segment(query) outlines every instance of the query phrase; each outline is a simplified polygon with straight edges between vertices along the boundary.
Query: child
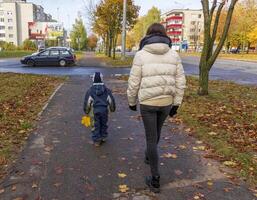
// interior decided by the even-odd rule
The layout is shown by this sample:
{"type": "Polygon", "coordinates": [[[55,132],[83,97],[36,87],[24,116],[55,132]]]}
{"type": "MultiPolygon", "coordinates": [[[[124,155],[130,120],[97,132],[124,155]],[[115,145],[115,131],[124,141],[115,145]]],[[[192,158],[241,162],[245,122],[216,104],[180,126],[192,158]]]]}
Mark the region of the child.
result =
{"type": "Polygon", "coordinates": [[[108,135],[107,131],[108,127],[107,124],[108,120],[108,116],[109,108],[111,112],[115,112],[116,107],[115,102],[115,100],[112,94],[111,90],[108,89],[103,82],[103,76],[100,72],[96,72],[93,76],[93,83],[92,87],[88,90],[85,97],[84,106],[84,110],[87,115],[90,113],[91,109],[93,109],[94,117],[94,128],[92,131],[92,138],[95,145],[95,146],[99,146],[104,142],[106,141],[108,135]]]}

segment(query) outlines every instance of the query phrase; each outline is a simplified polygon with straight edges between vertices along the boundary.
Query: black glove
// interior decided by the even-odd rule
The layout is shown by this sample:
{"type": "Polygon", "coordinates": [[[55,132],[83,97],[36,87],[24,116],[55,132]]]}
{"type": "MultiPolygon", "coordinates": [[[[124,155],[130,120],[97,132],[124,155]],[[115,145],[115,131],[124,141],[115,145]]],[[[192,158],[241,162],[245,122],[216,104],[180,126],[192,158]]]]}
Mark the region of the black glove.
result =
{"type": "Polygon", "coordinates": [[[172,106],[172,107],[169,114],[170,117],[174,117],[177,113],[178,108],[180,107],[178,106],[172,106]]]}
{"type": "Polygon", "coordinates": [[[135,111],[137,111],[137,106],[135,105],[133,106],[129,106],[130,110],[135,111]]]}

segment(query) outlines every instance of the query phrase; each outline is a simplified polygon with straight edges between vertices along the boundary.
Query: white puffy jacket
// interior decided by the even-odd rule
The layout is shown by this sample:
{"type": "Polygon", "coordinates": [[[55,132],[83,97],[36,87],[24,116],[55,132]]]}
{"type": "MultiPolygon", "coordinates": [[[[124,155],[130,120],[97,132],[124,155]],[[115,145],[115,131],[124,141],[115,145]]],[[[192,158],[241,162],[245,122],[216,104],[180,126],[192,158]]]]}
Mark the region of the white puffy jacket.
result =
{"type": "Polygon", "coordinates": [[[128,83],[128,88],[127,92],[129,105],[133,106],[137,104],[137,97],[140,104],[154,106],[156,106],[181,105],[184,93],[184,89],[186,88],[186,81],[183,67],[181,63],[181,60],[177,52],[172,50],[167,44],[161,43],[155,43],[144,46],[142,50],[137,52],[134,59],[128,83]]]}

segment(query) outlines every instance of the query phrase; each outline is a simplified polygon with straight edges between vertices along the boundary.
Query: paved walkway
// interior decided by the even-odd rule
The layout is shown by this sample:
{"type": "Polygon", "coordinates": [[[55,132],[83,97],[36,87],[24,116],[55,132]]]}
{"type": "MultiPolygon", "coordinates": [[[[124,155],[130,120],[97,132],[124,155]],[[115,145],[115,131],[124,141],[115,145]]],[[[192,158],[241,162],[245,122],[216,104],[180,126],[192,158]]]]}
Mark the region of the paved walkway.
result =
{"type": "Polygon", "coordinates": [[[9,175],[0,185],[0,189],[4,187],[4,192],[0,194],[0,200],[105,200],[114,199],[125,200],[129,199],[138,200],[149,200],[153,199],[168,200],[179,200],[202,199],[214,200],[218,199],[227,200],[253,200],[254,196],[243,183],[233,181],[227,178],[222,172],[223,168],[217,163],[204,158],[202,151],[192,151],[194,146],[200,146],[198,142],[184,132],[183,128],[169,122],[164,127],[159,154],[167,156],[161,157],[161,175],[162,193],[158,195],[151,194],[144,186],[144,176],[149,174],[149,167],[143,163],[145,145],[143,125],[138,113],[130,112],[127,108],[126,93],[126,83],[115,79],[105,78],[107,84],[113,91],[117,101],[117,113],[110,115],[110,126],[109,130],[110,136],[108,142],[100,148],[96,148],[91,144],[90,131],[81,125],[82,107],[85,90],[91,83],[89,77],[73,77],[64,84],[54,97],[40,119],[38,125],[16,163],[11,167],[9,175]],[[125,184],[130,190],[125,194],[121,194],[118,187],[125,184]],[[128,175],[124,178],[120,178],[117,173],[123,173],[128,175]]]}

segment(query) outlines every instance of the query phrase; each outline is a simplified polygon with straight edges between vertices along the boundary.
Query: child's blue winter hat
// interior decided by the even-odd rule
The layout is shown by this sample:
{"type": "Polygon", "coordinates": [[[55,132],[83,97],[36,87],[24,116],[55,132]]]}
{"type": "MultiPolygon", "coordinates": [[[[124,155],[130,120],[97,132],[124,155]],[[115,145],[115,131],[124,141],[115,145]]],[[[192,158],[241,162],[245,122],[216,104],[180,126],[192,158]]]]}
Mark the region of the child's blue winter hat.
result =
{"type": "Polygon", "coordinates": [[[93,82],[96,83],[102,83],[103,81],[103,77],[102,73],[98,72],[95,72],[93,76],[93,82]]]}

